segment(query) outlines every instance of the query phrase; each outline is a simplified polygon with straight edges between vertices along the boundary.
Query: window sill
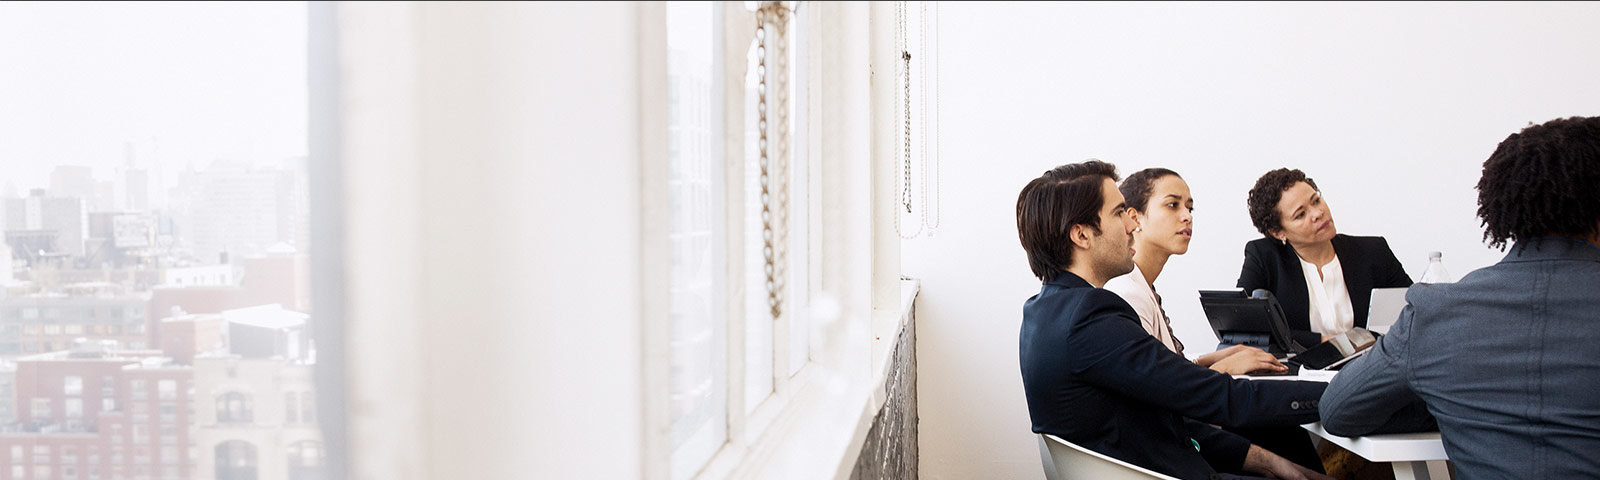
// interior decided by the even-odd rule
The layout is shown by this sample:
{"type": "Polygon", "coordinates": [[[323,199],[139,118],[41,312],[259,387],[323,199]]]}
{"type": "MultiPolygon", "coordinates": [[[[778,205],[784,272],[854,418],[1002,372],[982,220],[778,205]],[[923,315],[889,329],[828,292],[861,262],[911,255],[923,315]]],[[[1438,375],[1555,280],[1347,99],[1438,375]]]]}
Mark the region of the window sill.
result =
{"type": "Polygon", "coordinates": [[[872,377],[866,391],[851,387],[846,375],[816,375],[819,365],[812,365],[801,376],[806,377],[784,414],[768,430],[762,441],[752,448],[752,453],[765,451],[771,453],[746,457],[746,465],[729,473],[738,478],[849,478],[874,419],[887,400],[888,374],[893,366],[889,364],[901,330],[911,318],[915,299],[920,290],[919,281],[904,279],[901,283],[901,303],[898,311],[878,311],[872,320],[871,367],[872,377]]]}

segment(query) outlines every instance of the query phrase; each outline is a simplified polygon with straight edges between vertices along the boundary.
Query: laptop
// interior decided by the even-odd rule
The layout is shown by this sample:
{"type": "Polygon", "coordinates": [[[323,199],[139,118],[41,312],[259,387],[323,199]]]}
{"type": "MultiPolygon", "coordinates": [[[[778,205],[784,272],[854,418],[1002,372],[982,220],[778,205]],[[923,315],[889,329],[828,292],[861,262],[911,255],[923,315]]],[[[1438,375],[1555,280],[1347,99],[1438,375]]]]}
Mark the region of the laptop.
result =
{"type": "Polygon", "coordinates": [[[1369,307],[1368,324],[1367,329],[1379,333],[1386,334],[1391,326],[1396,322],[1402,310],[1407,304],[1405,297],[1408,287],[1398,288],[1374,288],[1371,292],[1371,302],[1369,307]]]}

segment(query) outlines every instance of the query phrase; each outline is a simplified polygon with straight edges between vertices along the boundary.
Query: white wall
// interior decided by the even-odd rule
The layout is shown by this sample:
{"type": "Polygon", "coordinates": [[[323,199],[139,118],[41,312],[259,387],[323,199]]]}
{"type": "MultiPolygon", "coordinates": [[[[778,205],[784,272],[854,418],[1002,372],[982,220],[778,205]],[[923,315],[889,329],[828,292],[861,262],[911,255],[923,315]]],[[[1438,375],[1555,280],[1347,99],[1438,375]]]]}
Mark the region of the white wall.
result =
{"type": "Polygon", "coordinates": [[[1412,277],[1420,274],[1430,250],[1443,251],[1446,266],[1457,276],[1499,260],[1501,253],[1484,247],[1475,213],[1475,185],[1482,163],[1500,140],[1526,125],[1572,115],[1600,116],[1600,33],[1600,4],[1318,5],[945,4],[940,7],[943,73],[944,223],[937,236],[904,244],[904,272],[924,281],[918,308],[921,475],[927,478],[1036,478],[1041,470],[1020,382],[1017,348],[1021,303],[1039,289],[1017,239],[1014,218],[1016,194],[1026,182],[1053,166],[1094,157],[1116,163],[1124,175],[1152,165],[1176,169],[1188,180],[1197,199],[1196,237],[1187,256],[1174,257],[1158,282],[1179,337],[1196,352],[1215,344],[1195,298],[1197,288],[1234,286],[1245,242],[1260,236],[1248,222],[1245,194],[1260,173],[1283,166],[1303,169],[1323,187],[1342,233],[1385,236],[1412,277]]]}

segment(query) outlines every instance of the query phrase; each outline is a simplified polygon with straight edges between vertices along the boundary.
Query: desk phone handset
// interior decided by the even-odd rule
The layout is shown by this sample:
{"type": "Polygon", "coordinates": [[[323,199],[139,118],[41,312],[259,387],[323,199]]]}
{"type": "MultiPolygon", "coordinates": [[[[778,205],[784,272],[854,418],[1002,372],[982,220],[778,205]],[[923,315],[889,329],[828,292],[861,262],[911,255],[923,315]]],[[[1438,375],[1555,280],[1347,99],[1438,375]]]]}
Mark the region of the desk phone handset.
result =
{"type": "Polygon", "coordinates": [[[1299,354],[1307,350],[1307,348],[1299,344],[1293,338],[1287,325],[1283,311],[1279,303],[1270,291],[1263,289],[1256,289],[1250,293],[1250,298],[1265,301],[1267,305],[1270,333],[1272,337],[1272,341],[1288,353],[1299,354]]]}
{"type": "Polygon", "coordinates": [[[1306,348],[1293,340],[1281,307],[1271,292],[1260,288],[1248,293],[1242,289],[1227,290],[1201,290],[1200,295],[1201,305],[1219,340],[1219,348],[1231,345],[1248,345],[1264,349],[1278,357],[1304,352],[1306,348]]]}

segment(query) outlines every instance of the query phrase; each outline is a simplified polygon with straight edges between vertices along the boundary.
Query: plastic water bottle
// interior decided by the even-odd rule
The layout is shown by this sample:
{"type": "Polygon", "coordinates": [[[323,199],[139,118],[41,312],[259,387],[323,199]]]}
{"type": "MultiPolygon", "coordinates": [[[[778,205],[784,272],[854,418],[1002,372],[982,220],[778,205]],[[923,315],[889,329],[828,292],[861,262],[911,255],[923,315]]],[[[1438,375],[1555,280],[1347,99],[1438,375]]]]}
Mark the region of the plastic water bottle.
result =
{"type": "Polygon", "coordinates": [[[1442,252],[1429,252],[1429,262],[1424,272],[1419,280],[1419,283],[1439,284],[1440,283],[1453,283],[1454,279],[1448,272],[1443,265],[1441,260],[1442,252]]]}

